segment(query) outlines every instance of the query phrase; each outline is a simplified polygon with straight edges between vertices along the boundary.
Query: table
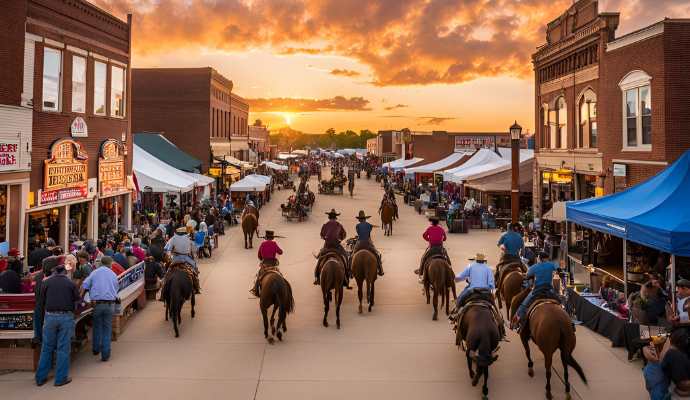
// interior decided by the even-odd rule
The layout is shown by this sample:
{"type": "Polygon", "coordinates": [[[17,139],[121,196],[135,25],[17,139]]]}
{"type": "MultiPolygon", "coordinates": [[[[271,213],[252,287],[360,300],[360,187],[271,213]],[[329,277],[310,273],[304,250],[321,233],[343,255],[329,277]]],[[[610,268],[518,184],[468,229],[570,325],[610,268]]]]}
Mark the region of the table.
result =
{"type": "MultiPolygon", "coordinates": [[[[568,287],[568,308],[574,313],[578,320],[582,321],[583,325],[596,332],[610,339],[614,347],[621,347],[626,345],[626,339],[625,328],[627,321],[618,317],[618,316],[600,306],[593,304],[574,290],[568,287]]],[[[639,337],[639,325],[638,327],[638,339],[639,337]]]]}

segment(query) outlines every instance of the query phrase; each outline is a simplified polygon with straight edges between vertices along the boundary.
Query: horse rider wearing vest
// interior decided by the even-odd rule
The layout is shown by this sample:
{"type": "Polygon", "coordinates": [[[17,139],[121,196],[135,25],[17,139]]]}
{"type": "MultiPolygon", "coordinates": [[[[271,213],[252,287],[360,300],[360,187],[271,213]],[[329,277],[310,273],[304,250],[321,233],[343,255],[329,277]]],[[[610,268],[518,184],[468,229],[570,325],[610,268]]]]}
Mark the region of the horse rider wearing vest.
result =
{"type": "Polygon", "coordinates": [[[279,262],[277,256],[283,254],[283,250],[279,246],[274,240],[275,236],[274,231],[266,230],[264,240],[259,247],[258,252],[258,257],[260,261],[260,268],[257,274],[255,283],[251,293],[260,298],[260,284],[261,280],[266,273],[277,269],[279,262]]]}
{"type": "Polygon", "coordinates": [[[198,277],[198,270],[195,260],[191,257],[193,246],[192,242],[187,233],[186,227],[180,227],[175,231],[175,235],[167,242],[164,249],[172,254],[173,258],[172,259],[171,267],[178,267],[184,270],[189,276],[194,286],[195,294],[200,294],[200,285],[198,277]]]}
{"type": "Polygon", "coordinates": [[[357,241],[354,247],[352,254],[361,249],[368,249],[377,257],[377,272],[379,276],[383,276],[384,274],[382,267],[381,255],[380,254],[375,247],[371,238],[371,233],[374,226],[365,220],[371,217],[366,215],[364,211],[360,210],[356,218],[360,221],[356,226],[357,237],[357,241]]]}
{"type": "Polygon", "coordinates": [[[421,260],[419,269],[415,270],[414,273],[420,275],[420,280],[424,274],[425,265],[428,259],[435,255],[440,255],[444,257],[450,265],[451,263],[450,259],[443,245],[447,238],[445,230],[439,225],[439,217],[433,216],[428,218],[431,224],[425,231],[422,236],[429,244],[421,260]]]}
{"type": "Polygon", "coordinates": [[[519,328],[526,323],[526,314],[531,304],[535,299],[547,297],[554,299],[559,299],[553,288],[553,276],[554,272],[561,272],[561,270],[555,263],[548,261],[548,254],[542,252],[539,256],[539,262],[529,268],[524,279],[526,283],[529,279],[534,279],[534,286],[531,292],[524,298],[511,322],[511,329],[519,328]]]}
{"type": "Polygon", "coordinates": [[[351,275],[349,268],[349,257],[347,252],[341,244],[341,241],[346,239],[347,235],[345,229],[337,220],[337,218],[340,214],[335,211],[335,209],[333,209],[327,213],[329,221],[322,226],[320,236],[324,241],[324,246],[320,251],[318,257],[317,267],[315,271],[315,279],[314,284],[317,285],[320,283],[320,277],[321,257],[328,253],[330,251],[334,251],[339,255],[340,255],[345,263],[346,277],[344,284],[350,290],[349,281],[351,275]]]}

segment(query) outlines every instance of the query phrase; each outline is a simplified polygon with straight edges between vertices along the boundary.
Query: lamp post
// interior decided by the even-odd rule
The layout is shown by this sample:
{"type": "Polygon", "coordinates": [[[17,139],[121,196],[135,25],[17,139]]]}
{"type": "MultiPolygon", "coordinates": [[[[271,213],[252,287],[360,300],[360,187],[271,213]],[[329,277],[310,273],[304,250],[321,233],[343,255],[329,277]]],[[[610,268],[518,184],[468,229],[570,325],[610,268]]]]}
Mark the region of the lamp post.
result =
{"type": "Polygon", "coordinates": [[[511,179],[511,222],[516,224],[519,220],[519,150],[522,127],[515,122],[510,128],[511,142],[511,172],[512,170],[511,179]]]}

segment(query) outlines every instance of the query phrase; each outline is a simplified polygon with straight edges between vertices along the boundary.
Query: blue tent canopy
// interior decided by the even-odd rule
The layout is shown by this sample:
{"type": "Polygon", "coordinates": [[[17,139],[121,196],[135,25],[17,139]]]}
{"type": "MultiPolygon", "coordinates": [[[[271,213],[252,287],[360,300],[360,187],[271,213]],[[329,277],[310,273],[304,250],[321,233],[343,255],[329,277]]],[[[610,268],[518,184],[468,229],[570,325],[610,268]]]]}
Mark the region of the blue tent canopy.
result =
{"type": "Polygon", "coordinates": [[[655,176],[644,182],[625,191],[603,197],[571,202],[566,204],[566,219],[571,222],[619,237],[679,256],[690,256],[690,151],[683,154],[677,161],[655,176]]]}

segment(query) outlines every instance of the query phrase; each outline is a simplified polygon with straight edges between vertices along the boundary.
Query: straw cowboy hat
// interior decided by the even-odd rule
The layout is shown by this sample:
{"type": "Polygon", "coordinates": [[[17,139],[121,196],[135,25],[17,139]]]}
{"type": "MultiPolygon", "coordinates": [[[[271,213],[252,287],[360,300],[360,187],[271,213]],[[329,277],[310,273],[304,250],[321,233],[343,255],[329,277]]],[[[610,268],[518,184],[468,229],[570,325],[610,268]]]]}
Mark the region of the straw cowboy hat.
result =
{"type": "Polygon", "coordinates": [[[367,216],[363,210],[360,210],[357,216],[356,215],[356,219],[361,220],[365,220],[371,217],[372,216],[367,216]]]}
{"type": "Polygon", "coordinates": [[[336,217],[340,215],[340,213],[338,213],[334,210],[336,209],[330,209],[332,210],[326,213],[325,214],[329,216],[329,218],[335,219],[336,217]]]}
{"type": "Polygon", "coordinates": [[[177,228],[175,232],[179,234],[187,234],[187,228],[185,227],[180,227],[178,228],[177,228]]]}
{"type": "Polygon", "coordinates": [[[487,261],[486,257],[485,255],[481,253],[477,253],[473,259],[478,262],[483,261],[487,261]]]}

